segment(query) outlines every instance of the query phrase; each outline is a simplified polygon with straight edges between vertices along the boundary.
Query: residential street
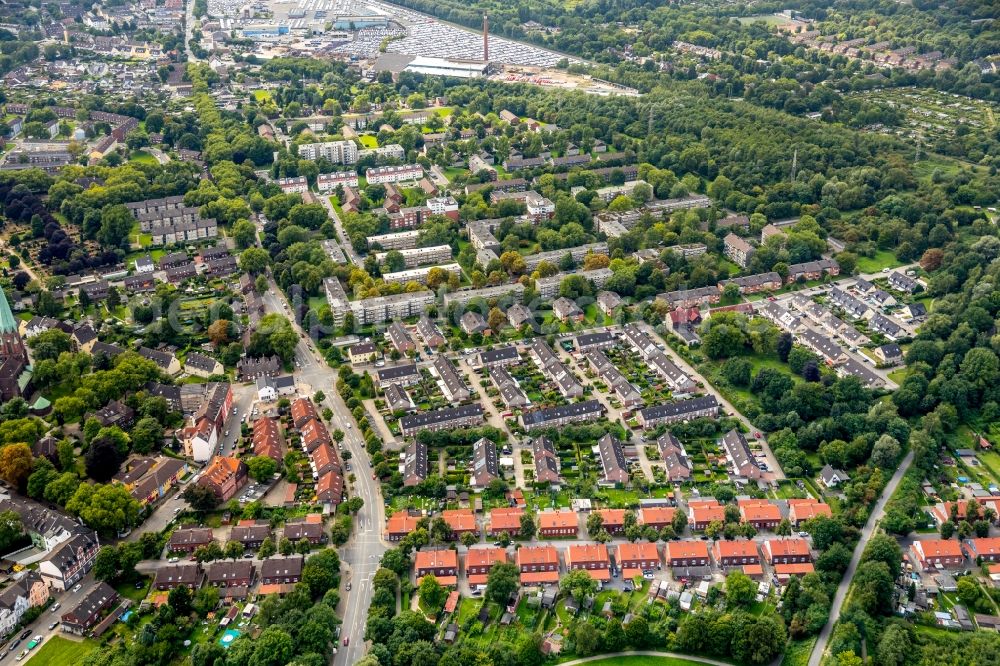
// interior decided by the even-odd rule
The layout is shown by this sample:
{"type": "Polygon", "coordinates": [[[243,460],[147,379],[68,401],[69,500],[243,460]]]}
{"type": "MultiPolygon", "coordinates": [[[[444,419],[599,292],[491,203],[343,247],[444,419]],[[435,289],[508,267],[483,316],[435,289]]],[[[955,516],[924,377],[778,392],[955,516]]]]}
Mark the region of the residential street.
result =
{"type": "Polygon", "coordinates": [[[819,666],[830,638],[835,623],[838,618],[854,575],[859,565],[864,549],[883,515],[886,504],[894,493],[904,475],[913,461],[914,455],[911,450],[904,458],[884,489],[872,511],[866,524],[862,530],[861,535],[847,570],[835,593],[828,620],[821,631],[810,657],[808,666],[819,666]]]}
{"type": "MultiPolygon", "coordinates": [[[[342,598],[340,611],[343,619],[341,641],[333,661],[336,666],[354,664],[364,655],[366,648],[363,638],[371,594],[371,579],[378,567],[381,556],[389,548],[383,540],[384,506],[379,483],[373,479],[373,473],[364,444],[350,411],[335,389],[337,374],[315,349],[298,324],[292,321],[293,328],[301,335],[295,351],[295,357],[300,366],[296,371],[296,376],[307,396],[321,389],[327,398],[319,407],[329,407],[334,413],[330,424],[331,430],[340,428],[345,434],[343,444],[351,453],[352,472],[348,478],[348,495],[363,498],[364,506],[355,518],[351,540],[339,550],[342,566],[342,583],[352,582],[352,589],[348,592],[345,586],[340,587],[342,598]],[[341,643],[344,638],[351,639],[347,649],[341,643]]],[[[267,310],[288,316],[283,294],[272,281],[272,287],[262,296],[267,310]]]]}
{"type": "Polygon", "coordinates": [[[358,266],[363,266],[364,262],[360,255],[356,252],[345,231],[341,220],[337,214],[335,209],[330,201],[329,196],[324,194],[319,194],[316,198],[321,202],[326,209],[329,216],[333,221],[341,248],[349,258],[350,262],[358,266]]]}

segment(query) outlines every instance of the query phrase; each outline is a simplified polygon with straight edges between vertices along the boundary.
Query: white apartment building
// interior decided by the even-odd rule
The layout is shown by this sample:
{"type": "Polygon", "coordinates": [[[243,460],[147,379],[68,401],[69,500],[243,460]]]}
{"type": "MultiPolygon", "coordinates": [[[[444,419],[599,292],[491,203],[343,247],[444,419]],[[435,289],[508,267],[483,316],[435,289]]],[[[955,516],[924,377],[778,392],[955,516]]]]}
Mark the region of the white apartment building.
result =
{"type": "MultiPolygon", "coordinates": [[[[440,245],[435,246],[398,250],[404,259],[406,268],[412,268],[426,264],[450,261],[452,250],[450,245],[440,245]]],[[[380,252],[376,254],[376,259],[380,264],[384,262],[388,252],[380,252]]]]}
{"type": "Polygon", "coordinates": [[[459,207],[457,202],[452,196],[444,196],[446,197],[429,198],[426,203],[432,214],[439,215],[446,215],[449,213],[453,213],[457,214],[459,207]]]}
{"type": "Polygon", "coordinates": [[[385,250],[402,250],[415,248],[420,234],[420,230],[410,230],[401,232],[376,235],[370,236],[366,239],[369,247],[375,246],[376,244],[385,250]]]}
{"type": "Polygon", "coordinates": [[[283,193],[287,194],[292,193],[303,193],[308,191],[308,184],[307,179],[303,176],[298,177],[280,178],[276,181],[283,193]]]}
{"type": "Polygon", "coordinates": [[[390,273],[385,273],[381,276],[386,283],[400,283],[404,284],[412,281],[422,284],[426,284],[430,271],[436,268],[442,269],[450,274],[454,274],[461,277],[462,269],[457,263],[452,263],[448,264],[435,266],[428,266],[390,273]]]}
{"type": "Polygon", "coordinates": [[[324,158],[334,163],[347,165],[356,163],[359,157],[357,145],[353,141],[344,140],[328,142],[303,144],[298,147],[298,154],[301,158],[315,161],[320,158],[324,158]]]}
{"type": "Polygon", "coordinates": [[[359,180],[357,174],[352,171],[344,171],[325,174],[320,174],[317,179],[318,189],[322,192],[327,192],[335,190],[338,186],[349,187],[359,187],[359,180]]]}
{"type": "Polygon", "coordinates": [[[424,175],[423,168],[417,164],[411,165],[389,166],[370,168],[366,169],[366,179],[369,184],[378,184],[395,183],[419,180],[424,175]]]}

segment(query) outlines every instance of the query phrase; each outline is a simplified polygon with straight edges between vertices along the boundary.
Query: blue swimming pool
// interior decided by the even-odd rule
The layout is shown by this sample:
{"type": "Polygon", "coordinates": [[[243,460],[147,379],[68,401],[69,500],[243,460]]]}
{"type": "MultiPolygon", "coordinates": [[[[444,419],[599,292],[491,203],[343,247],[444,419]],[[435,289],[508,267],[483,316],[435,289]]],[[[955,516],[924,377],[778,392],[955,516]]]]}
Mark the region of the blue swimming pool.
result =
{"type": "Polygon", "coordinates": [[[242,634],[240,632],[234,629],[227,629],[223,634],[219,641],[223,647],[228,648],[231,643],[242,634]]]}

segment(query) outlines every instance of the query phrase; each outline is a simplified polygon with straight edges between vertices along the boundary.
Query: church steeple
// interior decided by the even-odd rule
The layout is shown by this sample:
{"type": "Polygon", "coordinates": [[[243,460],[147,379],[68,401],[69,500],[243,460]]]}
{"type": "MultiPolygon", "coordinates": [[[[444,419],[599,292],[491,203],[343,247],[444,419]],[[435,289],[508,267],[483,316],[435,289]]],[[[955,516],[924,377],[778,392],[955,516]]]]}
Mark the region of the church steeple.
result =
{"type": "Polygon", "coordinates": [[[18,323],[13,314],[2,288],[0,288],[0,333],[9,333],[18,331],[18,323]]]}

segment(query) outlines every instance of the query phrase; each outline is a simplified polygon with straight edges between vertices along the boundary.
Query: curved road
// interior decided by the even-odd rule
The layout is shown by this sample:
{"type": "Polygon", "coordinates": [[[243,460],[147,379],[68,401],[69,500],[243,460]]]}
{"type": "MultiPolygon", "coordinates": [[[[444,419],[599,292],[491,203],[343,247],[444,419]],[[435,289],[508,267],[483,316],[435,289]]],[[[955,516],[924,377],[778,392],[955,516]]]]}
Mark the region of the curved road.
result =
{"type": "Polygon", "coordinates": [[[828,619],[821,631],[809,659],[808,666],[820,666],[835,623],[845,600],[852,580],[859,565],[864,549],[875,530],[884,513],[885,506],[897,488],[903,476],[913,461],[914,455],[911,449],[904,458],[886,486],[871,513],[862,531],[848,568],[837,589],[833,601],[828,619]]]}

